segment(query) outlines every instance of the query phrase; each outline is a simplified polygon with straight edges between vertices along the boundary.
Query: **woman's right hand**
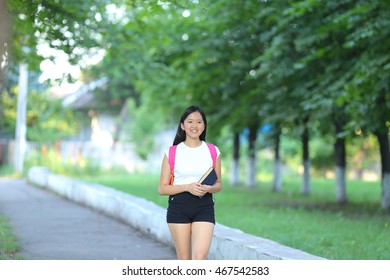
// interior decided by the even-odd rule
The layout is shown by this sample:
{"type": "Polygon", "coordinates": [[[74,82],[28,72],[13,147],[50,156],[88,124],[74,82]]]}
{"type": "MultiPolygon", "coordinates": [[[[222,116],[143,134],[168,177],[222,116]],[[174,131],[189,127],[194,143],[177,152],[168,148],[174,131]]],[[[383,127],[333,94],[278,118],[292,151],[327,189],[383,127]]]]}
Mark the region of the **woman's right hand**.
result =
{"type": "Polygon", "coordinates": [[[206,191],[204,187],[200,184],[195,182],[196,183],[189,184],[189,189],[188,191],[193,195],[201,197],[205,195],[206,193],[206,191]]]}

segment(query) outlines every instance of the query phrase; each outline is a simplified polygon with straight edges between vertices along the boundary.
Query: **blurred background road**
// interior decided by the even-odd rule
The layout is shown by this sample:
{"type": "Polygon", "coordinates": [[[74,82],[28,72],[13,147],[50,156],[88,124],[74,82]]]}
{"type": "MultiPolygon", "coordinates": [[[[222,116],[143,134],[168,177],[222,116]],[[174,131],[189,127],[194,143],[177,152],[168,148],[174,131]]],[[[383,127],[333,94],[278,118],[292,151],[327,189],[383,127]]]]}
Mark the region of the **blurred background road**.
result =
{"type": "Polygon", "coordinates": [[[8,218],[22,248],[19,254],[23,259],[32,260],[110,260],[114,259],[125,260],[175,259],[175,254],[173,248],[159,242],[121,222],[111,218],[85,207],[64,199],[50,192],[28,184],[24,179],[0,179],[0,213],[8,218]]]}

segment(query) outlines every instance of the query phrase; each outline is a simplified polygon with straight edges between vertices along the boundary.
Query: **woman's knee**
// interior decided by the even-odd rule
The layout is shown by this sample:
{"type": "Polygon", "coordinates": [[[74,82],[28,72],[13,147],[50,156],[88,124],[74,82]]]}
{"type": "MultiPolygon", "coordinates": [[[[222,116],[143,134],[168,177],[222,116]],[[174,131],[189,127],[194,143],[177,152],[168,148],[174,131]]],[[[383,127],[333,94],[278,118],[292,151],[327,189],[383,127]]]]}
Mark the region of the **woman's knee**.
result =
{"type": "Polygon", "coordinates": [[[184,251],[186,250],[180,251],[176,250],[177,259],[180,260],[190,260],[191,258],[190,252],[188,251],[184,251]]]}
{"type": "Polygon", "coordinates": [[[197,253],[192,256],[192,260],[207,260],[208,256],[208,251],[207,253],[201,252],[202,253],[197,253]]]}

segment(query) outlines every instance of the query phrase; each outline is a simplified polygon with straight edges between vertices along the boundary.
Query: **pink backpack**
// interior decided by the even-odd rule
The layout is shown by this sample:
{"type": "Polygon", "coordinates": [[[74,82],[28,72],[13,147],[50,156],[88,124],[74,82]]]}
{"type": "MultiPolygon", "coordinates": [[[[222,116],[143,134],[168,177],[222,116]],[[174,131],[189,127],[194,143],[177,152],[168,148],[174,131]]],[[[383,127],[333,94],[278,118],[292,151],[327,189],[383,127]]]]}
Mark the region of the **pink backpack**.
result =
{"type": "MultiPolygon", "coordinates": [[[[169,151],[169,156],[168,161],[170,166],[171,172],[171,178],[169,184],[172,185],[174,180],[174,170],[175,160],[177,145],[172,145],[174,146],[170,146],[169,151]]],[[[217,157],[217,153],[215,145],[207,143],[208,148],[209,148],[213,163],[213,168],[215,168],[216,161],[217,157]]]]}

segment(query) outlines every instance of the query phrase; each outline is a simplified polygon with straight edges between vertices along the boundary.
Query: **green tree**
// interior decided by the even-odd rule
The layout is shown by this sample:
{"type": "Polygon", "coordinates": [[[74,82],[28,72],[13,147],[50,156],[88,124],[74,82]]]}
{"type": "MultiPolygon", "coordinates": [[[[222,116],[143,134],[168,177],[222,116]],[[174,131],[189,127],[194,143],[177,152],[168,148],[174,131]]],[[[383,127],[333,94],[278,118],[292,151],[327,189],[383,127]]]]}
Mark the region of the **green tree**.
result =
{"type": "MultiPolygon", "coordinates": [[[[9,0],[5,2],[1,0],[1,11],[8,20],[6,25],[2,13],[1,24],[0,56],[7,59],[2,59],[0,71],[0,98],[13,100],[15,92],[11,90],[15,85],[17,74],[13,73],[19,63],[26,63],[31,73],[39,73],[39,66],[43,59],[55,59],[45,54],[39,54],[38,49],[39,45],[45,45],[68,54],[69,62],[82,64],[82,60],[85,55],[92,52],[98,48],[101,37],[107,30],[105,29],[107,16],[106,9],[112,1],[99,0],[95,1],[72,1],[60,2],[55,0],[39,1],[9,0]]],[[[28,104],[46,110],[29,117],[29,128],[27,137],[31,140],[42,139],[47,140],[74,133],[74,129],[65,123],[73,117],[65,110],[60,110],[60,101],[43,101],[48,95],[35,93],[30,93],[28,104]],[[39,99],[41,103],[36,104],[34,99],[39,99]],[[35,120],[45,120],[43,124],[35,120]],[[57,114],[52,110],[58,110],[57,114]],[[52,119],[48,119],[49,114],[52,119]]],[[[8,130],[12,134],[12,125],[10,121],[15,119],[9,110],[3,108],[0,112],[0,118],[7,122],[0,122],[0,131],[8,130]]],[[[29,86],[30,90],[36,88],[29,86]]]]}
{"type": "Polygon", "coordinates": [[[8,16],[12,23],[8,38],[8,52],[11,61],[19,62],[23,61],[28,63],[30,69],[38,70],[39,65],[43,58],[37,51],[39,44],[47,44],[52,48],[63,51],[69,55],[69,61],[75,64],[81,61],[87,51],[98,46],[102,35],[108,30],[105,29],[107,17],[106,8],[112,1],[105,0],[91,1],[80,1],[72,0],[64,2],[60,2],[55,0],[41,1],[8,0],[6,3],[8,16]]]}
{"type": "MultiPolygon", "coordinates": [[[[388,50],[389,46],[388,26],[389,4],[385,2],[362,0],[358,1],[330,2],[322,3],[318,1],[300,1],[293,4],[288,12],[289,17],[299,23],[301,32],[296,44],[298,48],[307,54],[297,62],[303,67],[308,68],[316,75],[306,83],[312,91],[321,93],[321,97],[313,96],[307,100],[306,104],[322,112],[331,112],[336,134],[336,140],[335,145],[336,151],[336,169],[345,170],[346,166],[345,136],[352,135],[357,128],[362,127],[377,135],[381,146],[382,170],[382,187],[384,191],[382,206],[388,209],[388,199],[386,194],[388,189],[387,176],[390,157],[388,135],[389,101],[389,72],[388,68],[389,58],[388,50]]],[[[346,200],[340,196],[339,200],[346,200]]]]}
{"type": "Polygon", "coordinates": [[[137,106],[133,100],[129,99],[126,104],[128,112],[128,121],[124,128],[125,139],[123,140],[128,140],[134,144],[137,155],[143,159],[147,159],[153,149],[155,145],[156,135],[161,132],[167,128],[167,122],[165,122],[163,117],[158,109],[154,110],[146,106],[137,106]]]}
{"type": "MultiPolygon", "coordinates": [[[[80,121],[81,117],[71,109],[63,107],[60,99],[52,99],[46,94],[31,92],[29,95],[29,101],[27,105],[27,115],[26,119],[27,127],[27,140],[41,142],[50,142],[60,140],[76,134],[81,125],[80,121]]],[[[10,95],[4,93],[1,97],[0,109],[7,117],[3,124],[4,134],[14,135],[16,120],[17,89],[13,88],[10,95]]]]}

